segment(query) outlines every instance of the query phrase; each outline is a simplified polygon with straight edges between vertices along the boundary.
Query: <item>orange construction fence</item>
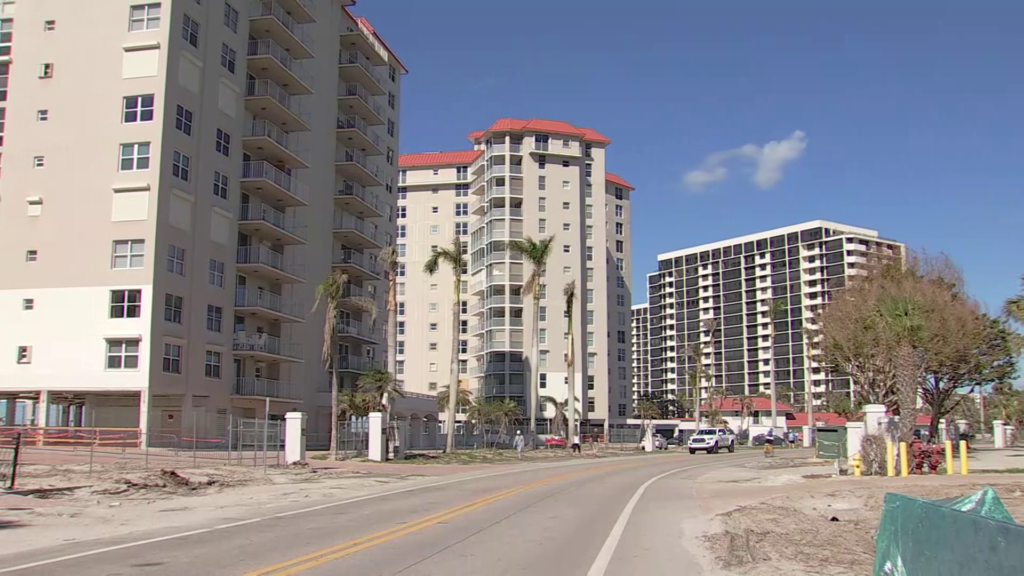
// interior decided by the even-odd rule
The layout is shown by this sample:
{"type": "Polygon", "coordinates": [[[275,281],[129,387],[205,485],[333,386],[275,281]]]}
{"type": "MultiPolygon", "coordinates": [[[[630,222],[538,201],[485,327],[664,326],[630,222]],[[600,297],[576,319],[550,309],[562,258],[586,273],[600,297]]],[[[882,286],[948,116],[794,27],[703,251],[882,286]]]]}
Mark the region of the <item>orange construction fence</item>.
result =
{"type": "Polygon", "coordinates": [[[142,435],[140,429],[134,428],[96,428],[62,427],[0,426],[0,446],[13,445],[16,434],[20,433],[22,446],[85,446],[126,447],[137,448],[142,446],[142,435]]]}

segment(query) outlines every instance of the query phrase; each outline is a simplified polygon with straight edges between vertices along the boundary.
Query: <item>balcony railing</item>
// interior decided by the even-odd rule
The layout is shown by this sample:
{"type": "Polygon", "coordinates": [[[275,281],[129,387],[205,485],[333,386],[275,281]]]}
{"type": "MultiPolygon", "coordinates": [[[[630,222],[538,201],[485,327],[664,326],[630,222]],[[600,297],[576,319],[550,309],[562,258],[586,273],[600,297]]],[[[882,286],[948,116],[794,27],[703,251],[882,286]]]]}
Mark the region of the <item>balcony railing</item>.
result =
{"type": "Polygon", "coordinates": [[[522,148],[521,143],[516,143],[514,142],[509,145],[509,149],[510,153],[512,153],[516,154],[521,153],[522,148]]]}
{"type": "Polygon", "coordinates": [[[350,65],[357,65],[364,69],[373,79],[379,86],[383,87],[385,83],[383,75],[378,72],[370,60],[360,52],[356,51],[348,51],[342,50],[339,54],[339,66],[350,65]]]}
{"type": "Polygon", "coordinates": [[[266,222],[277,228],[285,231],[292,235],[306,240],[305,225],[299,224],[294,217],[289,217],[285,213],[274,208],[266,204],[258,202],[252,202],[240,205],[239,216],[239,222],[266,222]]]}
{"type": "Polygon", "coordinates": [[[261,353],[302,360],[302,349],[301,344],[284,341],[281,338],[264,333],[255,333],[235,332],[233,342],[233,351],[261,353]]]}
{"type": "Polygon", "coordinates": [[[241,180],[262,179],[267,180],[272,182],[292,195],[303,201],[308,203],[308,190],[306,186],[287,174],[266,161],[258,160],[259,161],[243,162],[241,180]]]}
{"type": "Polygon", "coordinates": [[[485,175],[488,179],[489,178],[496,175],[502,175],[506,174],[506,165],[495,165],[487,168],[485,175]]]}
{"type": "Polygon", "coordinates": [[[383,119],[385,116],[384,106],[377,102],[373,96],[361,85],[357,83],[346,83],[339,86],[339,97],[357,97],[370,107],[374,114],[383,119]]]}
{"type": "Polygon", "coordinates": [[[300,304],[284,298],[279,294],[264,290],[251,290],[244,288],[236,289],[235,302],[235,307],[247,307],[260,308],[286,315],[298,318],[302,318],[304,314],[304,310],[300,304]]]}
{"type": "Polygon", "coordinates": [[[488,149],[487,155],[496,154],[504,154],[507,150],[507,146],[503,143],[501,144],[495,144],[491,145],[488,149]]]}
{"type": "Polygon", "coordinates": [[[376,194],[370,192],[360,184],[346,180],[342,180],[340,188],[336,191],[335,196],[346,197],[353,197],[361,200],[372,207],[377,213],[383,213],[383,205],[376,194]]]}
{"type": "Polygon", "coordinates": [[[295,277],[300,277],[300,272],[299,267],[285,262],[285,258],[283,254],[262,246],[244,246],[237,249],[237,258],[236,263],[242,265],[264,265],[295,277]]]}
{"type": "Polygon", "coordinates": [[[348,115],[337,118],[337,130],[354,129],[367,137],[378,150],[384,150],[383,140],[380,136],[373,132],[363,119],[355,115],[348,115]]]}
{"type": "Polygon", "coordinates": [[[356,217],[348,213],[335,214],[333,225],[334,230],[350,230],[358,233],[379,245],[383,243],[383,235],[375,224],[370,223],[356,217]]]}
{"type": "Polygon", "coordinates": [[[510,165],[509,168],[509,174],[517,174],[521,175],[523,173],[523,169],[522,165],[510,165]]]}
{"type": "Polygon", "coordinates": [[[362,167],[376,179],[381,180],[382,176],[378,166],[368,161],[366,155],[359,151],[348,148],[343,148],[336,151],[336,155],[335,159],[336,163],[354,163],[362,167]]]}
{"type": "Polygon", "coordinates": [[[382,363],[379,359],[348,355],[336,356],[337,369],[341,370],[361,372],[365,372],[382,369],[382,363]]]}
{"type": "Polygon", "coordinates": [[[291,142],[289,133],[284,131],[268,120],[262,119],[256,119],[246,125],[243,132],[243,137],[248,138],[254,138],[265,137],[274,141],[282,147],[294,154],[293,147],[291,142]]]}
{"type": "Polygon", "coordinates": [[[331,261],[335,264],[351,264],[369,271],[375,275],[380,276],[383,274],[382,268],[378,262],[372,261],[366,254],[351,250],[346,249],[334,254],[331,261]]]}
{"type": "Polygon", "coordinates": [[[308,121],[308,115],[304,112],[299,100],[293,98],[286,91],[271,80],[266,79],[247,80],[246,87],[246,97],[268,97],[276,101],[294,115],[304,121],[308,121]]]}
{"type": "MultiPolygon", "coordinates": [[[[249,14],[251,18],[271,16],[277,20],[303,44],[312,52],[313,48],[313,44],[311,38],[304,28],[297,24],[284,10],[281,6],[272,0],[251,0],[249,14]]],[[[300,3],[306,4],[300,0],[300,3]]]]}
{"type": "Polygon", "coordinates": [[[248,41],[247,54],[250,57],[263,56],[270,56],[276,60],[293,74],[303,83],[308,87],[311,83],[311,77],[307,70],[296,60],[291,57],[286,50],[271,39],[252,39],[248,41]]]}
{"type": "Polygon", "coordinates": [[[246,377],[238,377],[235,380],[232,390],[232,395],[243,396],[250,396],[283,399],[288,400],[299,400],[298,387],[291,383],[262,378],[246,377]]]}
{"type": "Polygon", "coordinates": [[[381,338],[381,330],[365,323],[349,319],[339,320],[336,325],[339,335],[347,335],[356,336],[367,339],[378,340],[381,338]]]}

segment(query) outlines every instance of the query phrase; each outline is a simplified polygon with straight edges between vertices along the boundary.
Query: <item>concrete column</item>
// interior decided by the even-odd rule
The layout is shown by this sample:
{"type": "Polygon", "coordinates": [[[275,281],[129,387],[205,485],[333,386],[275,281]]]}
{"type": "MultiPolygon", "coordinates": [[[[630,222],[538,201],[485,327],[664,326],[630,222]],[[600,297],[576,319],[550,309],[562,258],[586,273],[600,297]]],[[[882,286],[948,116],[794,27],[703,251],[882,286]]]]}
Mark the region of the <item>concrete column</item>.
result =
{"type": "Polygon", "coordinates": [[[848,458],[852,458],[856,454],[860,452],[863,439],[865,432],[865,423],[861,422],[847,422],[846,426],[847,430],[847,454],[848,458]]]}
{"type": "Polygon", "coordinates": [[[947,422],[945,418],[940,419],[938,424],[939,428],[939,433],[940,439],[944,442],[951,439],[948,437],[947,426],[947,422]]]}
{"type": "Polygon", "coordinates": [[[49,391],[43,390],[39,394],[36,417],[36,425],[40,427],[44,427],[48,426],[49,398],[49,391]]]}
{"type": "Polygon", "coordinates": [[[147,439],[143,442],[147,445],[151,445],[148,443],[149,427],[150,403],[150,393],[148,388],[139,392],[139,405],[138,426],[140,435],[140,439],[147,439]]]}
{"type": "Polygon", "coordinates": [[[306,457],[306,423],[307,415],[303,412],[289,412],[285,414],[285,458],[286,464],[291,464],[299,462],[304,462],[306,457]]]}
{"type": "Polygon", "coordinates": [[[871,404],[863,406],[865,430],[865,434],[884,434],[885,430],[882,421],[886,414],[886,409],[885,405],[879,404],[871,404]]]}
{"type": "Polygon", "coordinates": [[[408,420],[402,419],[396,420],[396,427],[397,431],[396,436],[396,443],[393,450],[395,459],[400,460],[404,459],[406,451],[409,447],[410,439],[409,441],[410,429],[408,420]]]}
{"type": "Polygon", "coordinates": [[[373,461],[381,462],[385,460],[386,456],[387,444],[385,435],[386,431],[382,412],[371,412],[369,418],[368,458],[373,461]]]}
{"type": "Polygon", "coordinates": [[[5,426],[14,426],[16,423],[16,415],[17,401],[15,396],[5,398],[5,426]]]}
{"type": "Polygon", "coordinates": [[[643,447],[646,452],[654,452],[655,448],[654,443],[654,439],[655,429],[653,425],[649,425],[646,429],[645,434],[643,441],[643,447]]]}
{"type": "Polygon", "coordinates": [[[802,444],[804,448],[814,447],[814,428],[811,426],[803,426],[803,435],[802,444]]]}
{"type": "Polygon", "coordinates": [[[1001,420],[995,420],[993,423],[993,431],[994,447],[997,449],[1002,449],[1006,447],[1006,437],[1005,422],[1001,420]]]}

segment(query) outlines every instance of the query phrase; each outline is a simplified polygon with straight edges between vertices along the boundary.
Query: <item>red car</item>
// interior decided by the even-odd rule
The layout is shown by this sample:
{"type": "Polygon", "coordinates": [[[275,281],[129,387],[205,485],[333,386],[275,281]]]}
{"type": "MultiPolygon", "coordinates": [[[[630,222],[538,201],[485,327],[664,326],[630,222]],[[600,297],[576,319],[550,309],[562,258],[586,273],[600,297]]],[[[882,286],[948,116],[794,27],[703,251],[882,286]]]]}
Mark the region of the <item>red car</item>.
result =
{"type": "Polygon", "coordinates": [[[562,437],[546,437],[544,440],[545,446],[549,448],[552,447],[557,447],[564,448],[567,446],[566,439],[562,437]]]}

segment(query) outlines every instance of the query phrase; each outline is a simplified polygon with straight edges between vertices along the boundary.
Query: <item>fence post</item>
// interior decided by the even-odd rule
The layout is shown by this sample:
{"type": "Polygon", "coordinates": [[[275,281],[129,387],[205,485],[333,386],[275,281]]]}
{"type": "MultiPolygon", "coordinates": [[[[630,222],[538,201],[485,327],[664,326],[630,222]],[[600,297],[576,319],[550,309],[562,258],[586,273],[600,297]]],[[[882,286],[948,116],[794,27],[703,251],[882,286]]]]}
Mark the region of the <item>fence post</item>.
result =
{"type": "Polygon", "coordinates": [[[228,431],[227,461],[228,465],[231,465],[232,444],[233,437],[232,433],[233,417],[229,412],[228,431]]]}
{"type": "Polygon", "coordinates": [[[197,466],[196,462],[197,456],[196,452],[197,442],[197,426],[195,414],[193,411],[193,428],[192,441],[193,445],[192,449],[193,457],[193,469],[197,466]]]}
{"type": "Polygon", "coordinates": [[[264,424],[263,447],[263,462],[264,474],[266,474],[267,468],[267,456],[269,433],[269,420],[270,400],[269,396],[265,398],[265,413],[264,424]]]}
{"type": "Polygon", "coordinates": [[[20,455],[20,449],[22,436],[21,432],[17,432],[14,437],[14,443],[9,484],[7,488],[13,490],[15,486],[20,455]]]}

